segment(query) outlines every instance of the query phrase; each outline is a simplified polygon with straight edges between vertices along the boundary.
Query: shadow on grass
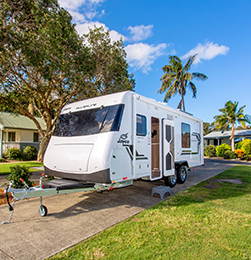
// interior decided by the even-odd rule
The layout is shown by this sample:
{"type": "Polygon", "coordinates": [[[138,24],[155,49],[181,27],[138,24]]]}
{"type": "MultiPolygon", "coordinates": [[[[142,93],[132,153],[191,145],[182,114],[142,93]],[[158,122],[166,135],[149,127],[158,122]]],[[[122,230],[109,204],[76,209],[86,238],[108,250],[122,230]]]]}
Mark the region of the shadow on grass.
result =
{"type": "Polygon", "coordinates": [[[251,193],[251,167],[247,166],[236,166],[219,174],[214,177],[200,183],[182,192],[177,194],[169,199],[161,203],[166,206],[176,206],[176,207],[193,204],[196,204],[214,200],[221,200],[243,196],[251,193]]]}

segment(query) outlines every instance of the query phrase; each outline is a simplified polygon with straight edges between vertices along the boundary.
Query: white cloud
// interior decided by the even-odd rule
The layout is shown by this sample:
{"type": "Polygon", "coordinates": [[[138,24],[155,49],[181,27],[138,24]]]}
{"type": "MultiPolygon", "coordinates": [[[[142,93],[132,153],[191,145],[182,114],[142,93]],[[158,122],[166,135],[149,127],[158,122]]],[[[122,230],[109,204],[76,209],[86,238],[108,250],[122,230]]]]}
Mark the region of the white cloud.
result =
{"type": "Polygon", "coordinates": [[[73,18],[73,22],[78,23],[82,22],[82,23],[87,21],[85,20],[92,20],[95,16],[100,15],[104,15],[105,13],[103,9],[100,14],[96,11],[98,4],[104,1],[105,0],[59,0],[59,5],[64,8],[71,14],[73,18]]]}
{"type": "Polygon", "coordinates": [[[135,27],[129,26],[128,29],[132,35],[131,39],[129,40],[135,41],[135,42],[144,40],[151,36],[153,34],[152,31],[153,25],[143,26],[145,25],[142,25],[138,26],[133,26],[135,27]]]}
{"type": "Polygon", "coordinates": [[[79,8],[85,4],[92,5],[96,5],[102,2],[104,2],[104,0],[58,0],[59,3],[61,7],[65,8],[69,10],[75,10],[79,8]]]}
{"type": "Polygon", "coordinates": [[[82,6],[82,5],[86,3],[86,0],[69,0],[71,1],[67,0],[60,0],[58,1],[60,6],[67,9],[68,10],[75,10],[82,6]]]}
{"type": "Polygon", "coordinates": [[[203,45],[200,43],[193,49],[191,50],[182,57],[182,59],[185,59],[192,55],[197,54],[194,64],[201,62],[201,60],[210,60],[219,55],[226,55],[229,50],[229,47],[223,45],[219,46],[217,43],[215,44],[212,42],[207,42],[207,43],[203,45]]]}
{"type": "Polygon", "coordinates": [[[72,17],[74,22],[76,23],[81,22],[85,22],[86,20],[85,16],[82,14],[78,12],[74,11],[69,11],[72,17]]]}
{"type": "Polygon", "coordinates": [[[127,53],[127,61],[131,67],[135,68],[135,70],[137,70],[142,69],[143,73],[146,73],[151,70],[151,69],[150,65],[153,64],[157,57],[164,55],[164,51],[168,45],[164,43],[160,44],[159,44],[155,46],[142,43],[138,43],[130,45],[129,45],[125,47],[125,49],[127,53]]]}
{"type": "MultiPolygon", "coordinates": [[[[109,29],[105,24],[98,22],[87,22],[89,23],[85,23],[76,25],[76,29],[77,31],[80,35],[84,34],[88,34],[89,33],[89,29],[94,29],[95,25],[98,28],[102,26],[105,30],[109,30],[109,29]]],[[[124,40],[124,36],[116,31],[115,30],[111,30],[110,33],[111,40],[114,41],[120,40],[122,37],[122,40],[124,40]]]]}

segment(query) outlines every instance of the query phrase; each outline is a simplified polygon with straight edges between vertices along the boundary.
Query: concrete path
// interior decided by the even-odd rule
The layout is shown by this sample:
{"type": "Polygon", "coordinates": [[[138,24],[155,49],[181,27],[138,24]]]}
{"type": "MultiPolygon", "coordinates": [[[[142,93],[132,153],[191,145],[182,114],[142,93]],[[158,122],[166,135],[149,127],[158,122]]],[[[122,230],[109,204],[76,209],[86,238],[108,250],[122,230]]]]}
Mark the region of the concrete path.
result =
{"type": "MultiPolygon", "coordinates": [[[[161,201],[157,193],[154,197],[150,197],[152,188],[163,184],[162,181],[151,182],[145,181],[135,181],[133,186],[112,191],[101,194],[96,192],[79,193],[47,197],[43,198],[43,204],[47,206],[49,214],[43,218],[38,215],[39,199],[36,198],[25,202],[16,203],[15,208],[14,217],[9,225],[0,225],[0,259],[8,260],[11,259],[24,260],[33,259],[44,259],[56,253],[74,245],[93,235],[122,221],[140,212],[161,201]]],[[[205,159],[205,166],[199,167],[188,173],[188,179],[185,184],[177,186],[171,190],[173,195],[215,175],[235,165],[237,162],[205,159]]],[[[9,214],[7,204],[0,207],[0,222],[8,220],[9,214]]],[[[246,164],[251,166],[249,162],[246,164]]]]}

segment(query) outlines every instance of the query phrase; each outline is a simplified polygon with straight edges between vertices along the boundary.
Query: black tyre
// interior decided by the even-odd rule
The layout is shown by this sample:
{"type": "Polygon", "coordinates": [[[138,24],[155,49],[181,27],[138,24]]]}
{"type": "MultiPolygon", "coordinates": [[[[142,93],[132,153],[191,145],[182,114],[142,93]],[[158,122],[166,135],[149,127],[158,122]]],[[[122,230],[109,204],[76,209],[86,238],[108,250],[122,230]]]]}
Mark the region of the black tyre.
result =
{"type": "Polygon", "coordinates": [[[181,166],[177,171],[177,183],[182,184],[186,181],[187,177],[187,171],[185,167],[186,166],[181,166]]]}
{"type": "Polygon", "coordinates": [[[177,178],[176,174],[171,176],[165,177],[164,176],[165,185],[170,187],[171,188],[175,187],[177,182],[177,178]]]}
{"type": "Polygon", "coordinates": [[[39,209],[39,213],[41,217],[43,217],[47,215],[48,211],[46,206],[42,205],[41,205],[39,209]]]}

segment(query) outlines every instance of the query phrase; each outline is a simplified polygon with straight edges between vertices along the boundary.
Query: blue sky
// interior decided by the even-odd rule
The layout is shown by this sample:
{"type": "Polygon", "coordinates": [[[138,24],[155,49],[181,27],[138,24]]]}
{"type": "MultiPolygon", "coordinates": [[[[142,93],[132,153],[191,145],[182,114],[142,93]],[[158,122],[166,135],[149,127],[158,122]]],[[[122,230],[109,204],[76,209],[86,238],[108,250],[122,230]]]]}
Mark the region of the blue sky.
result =
{"type": "MultiPolygon", "coordinates": [[[[103,26],[110,31],[111,39],[118,40],[121,36],[124,42],[130,72],[134,72],[136,83],[136,92],[147,97],[153,98],[162,102],[165,96],[156,92],[161,86],[162,67],[167,64],[169,55],[176,55],[182,58],[184,62],[189,55],[198,53],[197,58],[190,72],[201,72],[208,76],[208,81],[194,81],[197,88],[197,98],[192,98],[192,92],[188,89],[185,99],[186,111],[201,119],[205,122],[212,122],[214,116],[220,113],[218,109],[223,107],[227,100],[238,101],[240,106],[246,105],[244,113],[251,114],[251,68],[250,64],[251,58],[251,0],[209,0],[185,0],[181,1],[169,0],[133,0],[122,1],[116,0],[59,0],[60,5],[68,10],[72,15],[79,34],[87,33],[89,28],[103,26]]],[[[176,108],[180,100],[180,96],[176,96],[168,102],[169,106],[176,108]]]]}

